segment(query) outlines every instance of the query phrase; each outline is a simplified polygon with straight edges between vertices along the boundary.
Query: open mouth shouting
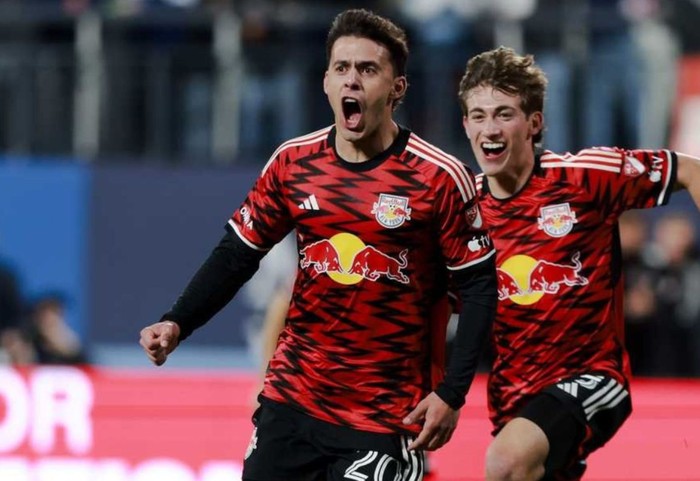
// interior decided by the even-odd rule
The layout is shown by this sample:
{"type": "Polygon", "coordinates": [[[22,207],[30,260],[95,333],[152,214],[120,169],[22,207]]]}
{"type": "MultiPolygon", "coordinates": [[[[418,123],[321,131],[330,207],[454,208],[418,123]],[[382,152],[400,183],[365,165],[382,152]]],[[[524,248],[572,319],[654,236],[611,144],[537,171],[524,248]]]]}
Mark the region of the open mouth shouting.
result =
{"type": "Polygon", "coordinates": [[[342,97],[342,108],[345,126],[348,130],[359,130],[363,112],[361,104],[357,99],[349,97],[342,97]]]}

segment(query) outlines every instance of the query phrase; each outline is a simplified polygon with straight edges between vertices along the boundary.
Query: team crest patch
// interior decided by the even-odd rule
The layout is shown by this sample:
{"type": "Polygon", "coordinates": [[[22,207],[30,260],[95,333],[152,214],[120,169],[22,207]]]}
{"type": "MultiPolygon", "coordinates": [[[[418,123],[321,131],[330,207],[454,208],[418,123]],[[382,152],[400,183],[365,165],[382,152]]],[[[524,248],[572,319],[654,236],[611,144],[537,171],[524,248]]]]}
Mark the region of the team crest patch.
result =
{"type": "Polygon", "coordinates": [[[481,215],[479,209],[478,205],[475,205],[468,209],[466,214],[467,216],[467,223],[473,227],[477,229],[481,228],[483,224],[481,215]]]}
{"type": "Polygon", "coordinates": [[[545,233],[552,237],[562,237],[571,232],[574,224],[578,222],[576,215],[570,208],[569,202],[550,206],[542,207],[540,210],[541,217],[538,218],[538,228],[545,231],[545,233]]]}
{"type": "Polygon", "coordinates": [[[383,226],[389,228],[396,228],[402,225],[405,221],[410,220],[411,208],[408,207],[409,199],[405,197],[397,196],[386,194],[380,194],[378,201],[373,203],[373,208],[370,214],[374,214],[377,221],[383,226]]]}
{"type": "Polygon", "coordinates": [[[638,160],[635,157],[627,156],[626,155],[625,160],[623,167],[623,171],[626,176],[633,177],[637,177],[645,172],[646,170],[645,166],[638,160]]]}

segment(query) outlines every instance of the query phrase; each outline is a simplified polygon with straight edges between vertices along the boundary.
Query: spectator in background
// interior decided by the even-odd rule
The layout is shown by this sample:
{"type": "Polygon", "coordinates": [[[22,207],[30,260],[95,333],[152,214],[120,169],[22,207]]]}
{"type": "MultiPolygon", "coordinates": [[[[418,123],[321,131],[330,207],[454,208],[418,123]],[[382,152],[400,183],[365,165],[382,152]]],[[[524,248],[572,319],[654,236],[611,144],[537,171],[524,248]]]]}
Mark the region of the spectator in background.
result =
{"type": "Polygon", "coordinates": [[[659,0],[623,0],[622,7],[625,16],[631,20],[631,30],[632,38],[640,60],[640,81],[641,95],[639,129],[638,136],[639,144],[645,148],[661,148],[669,144],[670,132],[670,123],[672,108],[676,95],[677,69],[681,46],[679,37],[669,23],[675,2],[663,2],[659,0]]]}
{"type": "Polygon", "coordinates": [[[23,301],[20,292],[18,277],[13,269],[8,265],[0,262],[0,331],[10,328],[15,328],[19,326],[23,307],[23,301]]]}
{"type": "Polygon", "coordinates": [[[35,354],[30,342],[21,328],[21,318],[24,307],[24,303],[20,291],[18,278],[15,272],[9,265],[0,263],[0,364],[14,364],[19,365],[32,363],[35,359],[35,354]]]}
{"type": "Polygon", "coordinates": [[[583,91],[580,105],[583,115],[583,146],[592,146],[616,145],[620,147],[629,147],[638,145],[638,134],[640,130],[640,107],[642,100],[641,66],[639,52],[634,42],[631,21],[623,7],[624,0],[588,0],[587,16],[578,21],[586,22],[588,46],[585,58],[585,67],[581,73],[583,80],[583,91]]]}
{"type": "Polygon", "coordinates": [[[641,126],[640,113],[641,90],[642,86],[640,52],[633,37],[631,11],[639,14],[639,10],[624,8],[627,0],[585,0],[574,2],[563,2],[559,0],[538,0],[535,12],[523,22],[526,50],[533,53],[550,80],[551,86],[544,106],[548,121],[545,147],[554,151],[574,151],[587,146],[614,145],[629,146],[637,144],[641,126]]]}
{"type": "Polygon", "coordinates": [[[462,0],[398,0],[398,6],[402,14],[408,21],[414,36],[412,44],[415,50],[417,70],[413,70],[410,80],[419,93],[415,103],[417,112],[410,117],[415,118],[413,128],[422,132],[426,139],[451,151],[460,144],[461,134],[458,128],[461,115],[458,107],[452,100],[457,90],[464,60],[476,51],[473,28],[473,22],[483,7],[482,2],[466,2],[462,0]]]}
{"type": "Polygon", "coordinates": [[[655,327],[653,336],[655,365],[653,374],[671,376],[687,376],[700,375],[700,365],[698,361],[700,322],[700,261],[696,247],[696,234],[693,222],[685,214],[678,212],[666,215],[658,220],[654,227],[652,241],[649,248],[649,262],[655,272],[656,314],[655,327]]]}
{"type": "MultiPolygon", "coordinates": [[[[265,313],[260,339],[261,339],[261,362],[260,367],[261,379],[264,380],[266,368],[276,349],[279,336],[284,328],[289,306],[291,296],[293,279],[290,279],[290,286],[281,286],[273,295],[269,301],[268,308],[265,313]]],[[[256,392],[257,394],[261,389],[256,392]]]]}
{"type": "Polygon", "coordinates": [[[36,353],[30,340],[22,329],[12,328],[0,332],[0,365],[4,364],[21,366],[33,364],[37,362],[36,353]]]}
{"type": "Polygon", "coordinates": [[[62,0],[62,7],[64,12],[70,15],[78,15],[82,13],[89,8],[92,1],[90,0],[62,0]]]}
{"type": "Polygon", "coordinates": [[[581,30],[578,16],[572,15],[572,4],[559,0],[538,0],[534,12],[523,21],[523,28],[526,51],[532,52],[549,80],[548,94],[545,100],[545,115],[548,120],[543,146],[554,151],[567,151],[574,143],[574,132],[577,122],[571,122],[574,109],[574,68],[580,60],[581,53],[581,30]]]}
{"type": "Polygon", "coordinates": [[[638,211],[628,211],[621,216],[619,222],[623,264],[624,300],[625,337],[633,375],[649,375],[654,372],[655,352],[658,346],[655,340],[654,323],[657,312],[656,295],[654,291],[654,273],[644,257],[649,234],[649,227],[645,216],[638,211]]]}
{"type": "Polygon", "coordinates": [[[260,267],[253,277],[241,288],[241,296],[246,298],[247,304],[251,306],[251,313],[243,319],[245,329],[248,351],[256,366],[263,374],[275,348],[279,332],[284,325],[284,319],[289,302],[293,282],[296,276],[297,266],[299,261],[296,246],[296,237],[292,234],[284,238],[282,242],[274,246],[261,262],[260,267]]]}
{"type": "Polygon", "coordinates": [[[242,20],[242,33],[244,69],[244,81],[240,107],[240,151],[243,162],[264,163],[271,152],[282,142],[306,130],[307,123],[306,110],[307,102],[304,94],[305,76],[309,59],[308,50],[303,42],[303,7],[295,2],[283,0],[247,0],[236,4],[236,9],[242,20]]]}
{"type": "Polygon", "coordinates": [[[41,295],[30,307],[28,329],[33,346],[36,353],[36,362],[43,364],[85,364],[88,360],[87,355],[76,333],[68,326],[65,316],[65,299],[59,294],[52,294],[41,295]]]}
{"type": "MultiPolygon", "coordinates": [[[[670,21],[673,26],[674,30],[680,36],[682,53],[686,54],[695,54],[700,52],[700,31],[697,27],[700,21],[700,0],[673,0],[670,17],[670,21]]],[[[665,5],[672,2],[664,2],[665,5]]]]}

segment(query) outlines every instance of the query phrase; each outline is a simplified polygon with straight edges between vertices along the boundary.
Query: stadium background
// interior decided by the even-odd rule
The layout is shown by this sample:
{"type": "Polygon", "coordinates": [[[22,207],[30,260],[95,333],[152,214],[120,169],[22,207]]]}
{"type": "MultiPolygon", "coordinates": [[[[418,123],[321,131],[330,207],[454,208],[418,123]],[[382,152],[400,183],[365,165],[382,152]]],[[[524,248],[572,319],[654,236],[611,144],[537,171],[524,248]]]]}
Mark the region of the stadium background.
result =
{"type": "MultiPolygon", "coordinates": [[[[325,62],[324,35],[333,16],[344,7],[369,7],[396,19],[408,28],[413,52],[409,65],[410,94],[398,113],[401,122],[472,164],[472,157],[461,129],[455,89],[468,55],[501,43],[536,54],[552,80],[545,147],[567,151],[590,145],[668,147],[700,156],[700,2],[635,0],[490,1],[406,0],[355,2],[143,0],[0,0],[0,259],[16,276],[22,300],[27,304],[48,292],[59,292],[66,304],[66,324],[77,334],[90,362],[88,368],[8,365],[0,369],[0,480],[211,481],[234,479],[250,433],[249,418],[256,377],[256,331],[267,299],[295,266],[286,250],[265,261],[263,271],[204,329],[198,332],[159,370],[148,365],[137,344],[138,331],[165,310],[223,232],[223,226],[276,145],[284,139],[326,126],[332,119],[320,86],[325,62]],[[585,114],[592,104],[600,117],[585,114]],[[595,126],[608,126],[603,135],[595,126]]],[[[636,414],[609,447],[593,457],[589,479],[700,480],[700,354],[700,315],[683,326],[699,365],[682,372],[654,365],[634,383],[636,414]]],[[[488,435],[481,377],[471,394],[455,440],[432,458],[437,480],[478,479],[488,435]]],[[[697,230],[700,218],[686,195],[680,193],[669,208],[643,213],[650,230],[671,210],[687,214],[697,230]]],[[[679,350],[672,344],[660,350],[679,350]]]]}

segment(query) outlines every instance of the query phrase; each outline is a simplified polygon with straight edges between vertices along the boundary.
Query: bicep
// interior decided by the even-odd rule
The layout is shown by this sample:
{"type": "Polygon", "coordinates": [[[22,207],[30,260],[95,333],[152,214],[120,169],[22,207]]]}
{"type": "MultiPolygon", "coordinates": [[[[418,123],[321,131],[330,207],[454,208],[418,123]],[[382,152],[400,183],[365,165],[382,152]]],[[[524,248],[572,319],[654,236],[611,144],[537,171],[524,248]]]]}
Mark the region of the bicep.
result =
{"type": "Polygon", "coordinates": [[[677,154],[678,161],[676,185],[675,184],[676,189],[687,189],[696,206],[700,209],[700,158],[684,154],[677,154]]]}
{"type": "Polygon", "coordinates": [[[678,164],[675,189],[686,189],[690,190],[694,187],[698,189],[697,185],[700,181],[700,158],[681,153],[677,153],[678,164]]]}

